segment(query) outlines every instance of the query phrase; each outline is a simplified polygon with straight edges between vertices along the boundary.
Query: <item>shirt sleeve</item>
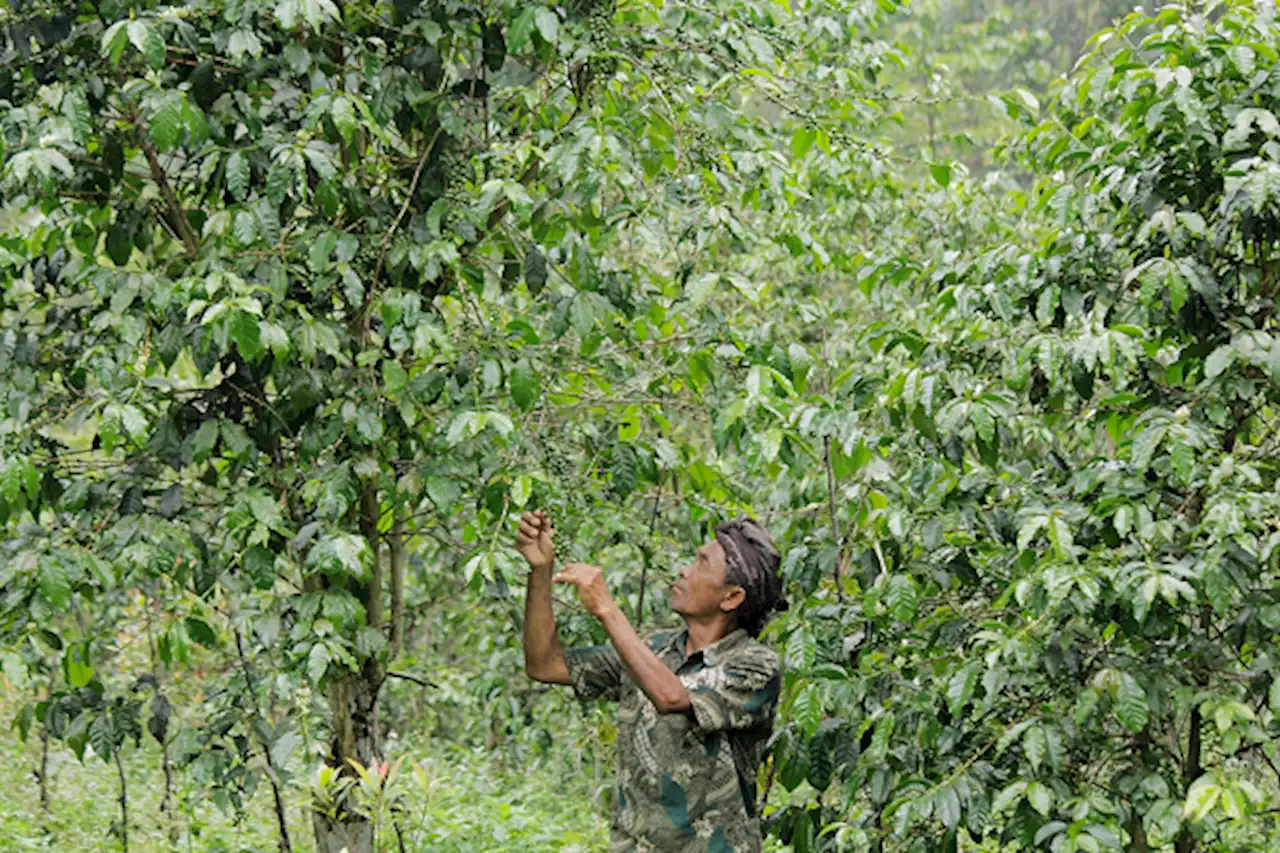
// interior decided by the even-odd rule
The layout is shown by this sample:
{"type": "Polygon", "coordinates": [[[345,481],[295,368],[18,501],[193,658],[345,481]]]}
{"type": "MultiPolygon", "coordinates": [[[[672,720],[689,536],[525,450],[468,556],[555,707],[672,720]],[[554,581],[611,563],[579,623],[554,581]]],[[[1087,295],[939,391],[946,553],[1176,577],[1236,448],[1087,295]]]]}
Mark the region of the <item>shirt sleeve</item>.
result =
{"type": "Polygon", "coordinates": [[[620,701],[623,671],[623,665],[616,649],[611,643],[592,646],[572,648],[564,651],[564,658],[575,694],[582,700],[587,701],[603,698],[612,701],[620,701]]]}
{"type": "Polygon", "coordinates": [[[778,655],[763,645],[741,651],[707,669],[681,676],[689,695],[696,726],[703,731],[738,730],[755,728],[772,724],[778,701],[781,679],[781,663],[778,655]]]}

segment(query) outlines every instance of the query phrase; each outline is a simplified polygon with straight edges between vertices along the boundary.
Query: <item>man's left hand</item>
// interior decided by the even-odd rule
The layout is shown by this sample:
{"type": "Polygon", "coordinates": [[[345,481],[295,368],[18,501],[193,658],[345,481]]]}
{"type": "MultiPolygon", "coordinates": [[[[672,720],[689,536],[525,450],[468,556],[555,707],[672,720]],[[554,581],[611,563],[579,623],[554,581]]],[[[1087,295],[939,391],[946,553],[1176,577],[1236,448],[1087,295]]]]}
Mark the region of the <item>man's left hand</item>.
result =
{"type": "Polygon", "coordinates": [[[614,604],[609,592],[601,569],[587,564],[579,563],[572,563],[564,566],[563,570],[552,577],[555,583],[571,583],[576,585],[585,609],[598,618],[603,616],[614,604]]]}

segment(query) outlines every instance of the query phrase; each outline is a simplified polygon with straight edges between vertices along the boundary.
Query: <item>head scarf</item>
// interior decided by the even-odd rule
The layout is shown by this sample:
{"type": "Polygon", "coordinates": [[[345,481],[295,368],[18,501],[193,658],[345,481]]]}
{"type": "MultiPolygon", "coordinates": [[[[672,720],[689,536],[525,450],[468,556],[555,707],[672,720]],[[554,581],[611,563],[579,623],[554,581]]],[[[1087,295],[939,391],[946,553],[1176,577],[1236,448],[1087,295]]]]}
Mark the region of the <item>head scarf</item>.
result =
{"type": "Polygon", "coordinates": [[[742,586],[747,596],[738,610],[738,624],[753,637],[757,637],[772,615],[787,610],[788,604],[782,594],[781,583],[778,573],[780,558],[770,534],[753,518],[743,517],[717,526],[715,533],[717,540],[724,550],[726,562],[726,583],[742,586]]]}

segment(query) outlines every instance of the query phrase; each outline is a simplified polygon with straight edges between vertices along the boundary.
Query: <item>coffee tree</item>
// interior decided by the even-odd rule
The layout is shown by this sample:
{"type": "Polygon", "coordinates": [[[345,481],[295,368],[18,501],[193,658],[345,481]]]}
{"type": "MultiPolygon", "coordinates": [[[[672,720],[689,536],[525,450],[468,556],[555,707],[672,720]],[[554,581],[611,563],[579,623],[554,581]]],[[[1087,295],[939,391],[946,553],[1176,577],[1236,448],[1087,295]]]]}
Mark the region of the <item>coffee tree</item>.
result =
{"type": "MultiPolygon", "coordinates": [[[[652,564],[658,523],[692,532],[742,502],[718,483],[701,441],[711,414],[699,394],[742,369],[733,320],[766,295],[761,265],[808,239],[788,211],[797,177],[777,135],[827,150],[859,124],[848,111],[862,84],[848,54],[881,64],[889,47],[837,22],[870,27],[893,3],[814,6],[818,20],[772,3],[662,10],[589,1],[568,7],[277,0],[169,5],[105,1],[69,4],[13,2],[5,9],[3,158],[0,514],[7,534],[0,566],[8,672],[32,691],[18,724],[119,765],[121,749],[148,734],[163,745],[166,771],[185,771],[237,809],[264,783],[273,791],[280,850],[298,843],[284,806],[308,697],[323,701],[327,770],[310,788],[319,850],[372,850],[374,828],[350,797],[354,779],[382,755],[378,700],[413,627],[409,605],[437,576],[501,598],[515,567],[506,545],[513,515],[529,505],[551,507],[569,549],[626,540],[652,564]],[[210,665],[221,673],[190,726],[172,730],[168,673],[210,665]],[[120,636],[141,616],[150,658],[144,677],[120,677],[120,636]],[[651,514],[645,526],[624,524],[628,505],[651,514]],[[617,515],[594,514],[595,499],[613,501],[617,515]],[[781,220],[801,231],[777,239],[781,220]]],[[[122,770],[118,835],[127,849],[130,815],[122,770]]],[[[639,610],[645,575],[627,580],[639,610]]]]}
{"type": "MultiPolygon", "coordinates": [[[[790,581],[812,593],[775,634],[787,651],[786,729],[775,750],[769,780],[792,792],[777,828],[799,851],[844,840],[861,850],[948,850],[967,838],[1056,851],[1270,849],[1276,831],[1266,813],[1277,781],[1273,737],[1280,690],[1275,688],[1274,386],[1272,380],[1276,27],[1270,5],[1213,4],[1132,15],[1093,38],[1086,60],[1044,103],[1013,94],[1002,103],[1027,130],[1008,147],[1009,164],[1039,176],[1029,189],[1001,190],[998,176],[976,184],[949,164],[930,164],[931,192],[821,180],[810,202],[830,212],[831,234],[862,235],[853,288],[822,289],[808,324],[756,329],[757,362],[734,403],[721,404],[717,435],[732,449],[723,466],[760,495],[786,530],[790,581]]],[[[840,159],[813,168],[839,175],[840,159]]]]}

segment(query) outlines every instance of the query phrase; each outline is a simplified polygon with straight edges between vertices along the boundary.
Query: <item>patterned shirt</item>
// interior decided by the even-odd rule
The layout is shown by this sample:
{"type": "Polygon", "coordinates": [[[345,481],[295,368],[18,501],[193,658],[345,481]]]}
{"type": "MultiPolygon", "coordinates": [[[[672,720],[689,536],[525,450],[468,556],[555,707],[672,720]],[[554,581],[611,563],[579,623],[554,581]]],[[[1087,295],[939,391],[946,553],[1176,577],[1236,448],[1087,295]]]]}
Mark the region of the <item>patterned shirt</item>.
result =
{"type": "Polygon", "coordinates": [[[757,807],[756,774],[773,727],[781,680],[780,656],[740,629],[685,658],[687,631],[656,632],[645,637],[650,648],[683,683],[690,697],[693,712],[661,714],[627,672],[613,644],[566,650],[565,659],[577,697],[586,700],[602,698],[618,701],[618,779],[613,800],[610,853],[760,853],[762,846],[757,807]]]}

